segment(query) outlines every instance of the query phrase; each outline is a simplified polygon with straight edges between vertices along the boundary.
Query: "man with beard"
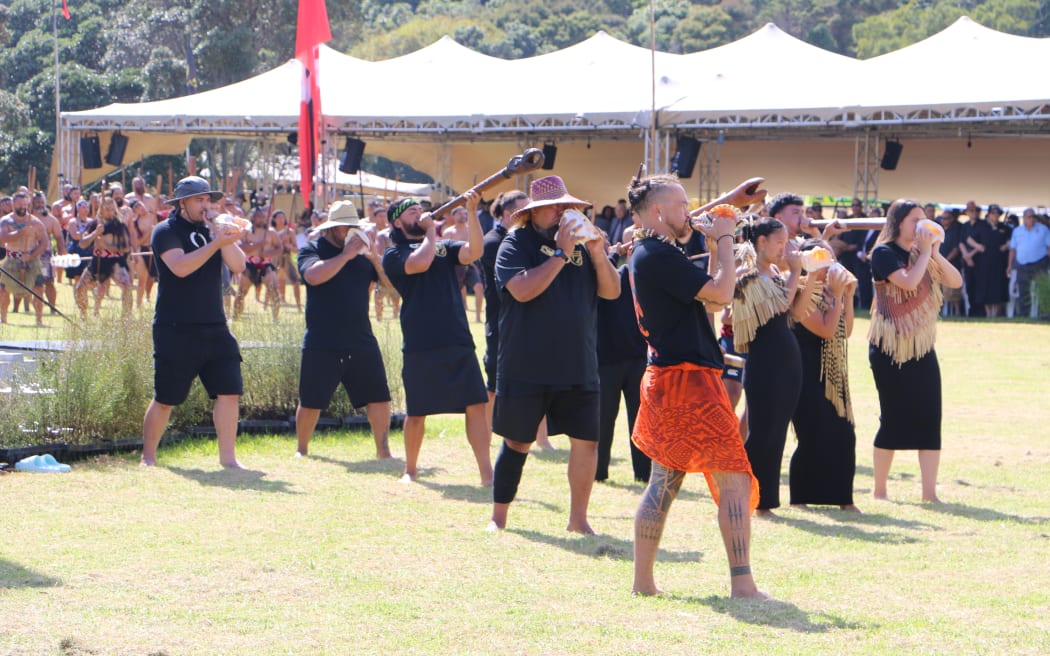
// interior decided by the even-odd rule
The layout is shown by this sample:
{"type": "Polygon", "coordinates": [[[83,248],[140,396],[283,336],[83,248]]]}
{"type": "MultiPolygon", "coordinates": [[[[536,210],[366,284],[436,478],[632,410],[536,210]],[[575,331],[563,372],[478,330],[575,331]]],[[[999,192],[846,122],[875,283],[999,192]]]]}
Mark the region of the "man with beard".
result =
{"type": "Polygon", "coordinates": [[[222,197],[221,192],[211,191],[207,182],[195,175],[179,180],[169,204],[175,206],[167,220],[157,226],[152,235],[152,247],[157,259],[158,285],[153,332],[155,368],[155,394],[144,415],[142,465],[155,466],[157,449],[173,408],[187,399],[193,380],[199,376],[206,391],[214,401],[213,420],[217,436],[220,464],[227,468],[242,468],[235,455],[240,396],[243,391],[238,344],[226,325],[222,296],[222,264],[235,274],[244,270],[245,256],[238,246],[242,233],[231,225],[214,226],[215,236],[211,235],[208,222],[209,203],[222,197]]]}
{"type": "Polygon", "coordinates": [[[494,471],[492,515],[489,530],[505,529],[509,508],[516,495],[523,468],[541,420],[546,415],[550,432],[567,434],[571,440],[568,467],[571,506],[566,531],[594,534],[586,516],[596,471],[599,434],[599,381],[596,338],[597,298],[616,299],[620,293],[620,280],[606,253],[607,242],[593,224],[575,225],[562,217],[570,209],[580,210],[591,205],[570,195],[560,177],[550,176],[533,181],[529,202],[510,217],[520,225],[509,233],[499,248],[495,270],[496,282],[501,291],[496,391],[492,429],[504,438],[494,471]],[[587,235],[574,232],[588,228],[587,235]]]}
{"type": "Polygon", "coordinates": [[[487,396],[459,289],[455,267],[472,263],[482,255],[483,237],[475,210],[479,199],[475,192],[467,192],[468,238],[466,243],[439,239],[436,225],[429,213],[424,214],[418,202],[411,198],[393,202],[388,211],[393,245],[385,251],[382,262],[384,270],[402,298],[400,317],[403,336],[403,379],[407,415],[404,427],[406,462],[403,482],[415,481],[418,474],[418,459],[424,435],[426,416],[434,414],[465,412],[467,437],[476,459],[482,485],[491,485],[492,471],[489,452],[490,434],[485,411],[487,396]]]}
{"type": "Polygon", "coordinates": [[[300,402],[296,412],[297,455],[307,456],[309,443],[322,410],[327,408],[338,385],[342,383],[354,408],[365,407],[375,442],[377,459],[390,458],[388,435],[390,423],[390,398],[383,359],[369,320],[369,287],[379,279],[381,264],[373,235],[360,232],[357,210],[352,202],[338,201],[329,210],[327,220],[312,231],[318,237],[299,250],[298,267],[307,287],[306,308],[306,330],[303,343],[299,389],[300,402]]]}
{"type": "MultiPolygon", "coordinates": [[[[67,250],[61,222],[48,209],[46,201],[43,195],[38,193],[34,195],[31,201],[32,214],[41,221],[44,226],[47,237],[47,246],[41,255],[40,259],[44,290],[47,301],[53,307],[57,301],[57,291],[55,285],[55,271],[49,262],[55,249],[60,254],[66,254],[67,250]]],[[[57,314],[57,310],[52,309],[51,314],[57,314]]]]}
{"type": "Polygon", "coordinates": [[[270,304],[273,320],[277,322],[281,304],[278,292],[276,270],[273,259],[281,255],[283,251],[281,241],[276,232],[268,225],[265,208],[255,208],[251,214],[252,229],[242,238],[241,247],[247,258],[245,273],[240,280],[238,293],[234,305],[234,319],[239,318],[243,310],[245,298],[251,288],[265,285],[267,292],[266,302],[270,304]]]}
{"type": "MultiPolygon", "coordinates": [[[[25,288],[29,288],[39,297],[43,292],[44,279],[40,257],[48,249],[49,241],[44,224],[29,213],[29,198],[26,192],[18,192],[13,197],[13,211],[0,220],[0,245],[6,249],[7,255],[0,265],[4,273],[0,278],[0,323],[6,323],[10,295],[24,299],[27,304],[32,296],[25,288]]],[[[37,326],[42,326],[42,301],[38,298],[33,298],[37,326]]]]}
{"type": "MultiPolygon", "coordinates": [[[[687,472],[703,472],[718,509],[718,522],[728,559],[732,597],[769,598],[754,585],[749,558],[751,513],[758,504],[759,493],[726,391],[720,379],[723,360],[704,304],[723,306],[732,301],[736,282],[733,250],[735,219],[717,216],[710,227],[696,226],[705,233],[712,254],[708,272],[693,266],[679,245],[694,228],[688,212],[689,200],[676,176],[665,174],[633,179],[629,193],[631,204],[640,221],[629,266],[638,322],[649,346],[648,364],[641,386],[641,404],[632,437],[638,447],[653,459],[651,478],[635,515],[634,594],[659,595],[652,571],[667,515],[687,472]]],[[[748,181],[718,201],[742,207],[766,193],[748,181]]]]}

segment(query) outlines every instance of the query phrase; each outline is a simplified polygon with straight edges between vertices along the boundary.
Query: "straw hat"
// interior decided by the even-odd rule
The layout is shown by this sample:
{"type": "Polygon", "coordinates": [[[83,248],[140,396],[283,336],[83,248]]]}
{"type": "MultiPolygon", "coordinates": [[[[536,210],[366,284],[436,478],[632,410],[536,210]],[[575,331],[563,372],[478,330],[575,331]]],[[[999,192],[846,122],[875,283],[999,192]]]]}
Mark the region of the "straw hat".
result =
{"type": "Polygon", "coordinates": [[[346,201],[336,201],[329,209],[326,220],[311,230],[311,234],[316,234],[333,227],[346,227],[355,228],[360,226],[360,218],[356,207],[352,202],[346,201]]]}
{"type": "Polygon", "coordinates": [[[532,182],[530,190],[530,202],[512,214],[511,219],[516,220],[525,213],[539,207],[558,204],[572,205],[578,207],[591,207],[592,203],[575,198],[569,194],[563,180],[558,176],[548,176],[532,182]]]}

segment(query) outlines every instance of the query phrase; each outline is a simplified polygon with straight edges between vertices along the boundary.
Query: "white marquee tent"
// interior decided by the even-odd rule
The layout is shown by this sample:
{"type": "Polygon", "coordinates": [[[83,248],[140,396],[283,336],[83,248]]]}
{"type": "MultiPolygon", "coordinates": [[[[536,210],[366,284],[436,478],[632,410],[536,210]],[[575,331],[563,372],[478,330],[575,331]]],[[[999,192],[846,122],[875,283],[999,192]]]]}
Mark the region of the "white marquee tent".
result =
{"type": "MultiPolygon", "coordinates": [[[[803,43],[771,24],[731,44],[687,55],[656,53],[617,40],[601,32],[582,43],[548,54],[509,62],[477,53],[446,37],[414,53],[381,62],[366,62],[321,46],[320,78],[327,147],[324,178],[333,179],[341,134],[367,140],[367,151],[399,159],[460,190],[501,167],[512,153],[547,142],[558,144],[555,172],[565,175],[575,193],[602,203],[623,195],[622,188],[643,158],[659,169],[668,166],[675,134],[703,140],[698,196],[755,174],[766,176],[772,189],[815,194],[901,196],[947,200],[982,194],[1008,204],[1050,204],[1050,152],[1044,139],[1050,132],[1050,77],[1030,73],[1050,56],[1050,40],[1008,36],[964,19],[918,44],[863,62],[803,43]],[[883,138],[899,138],[906,147],[897,170],[879,174],[878,161],[883,138]]],[[[297,128],[300,67],[294,60],[270,71],[229,86],[181,98],[63,113],[57,171],[76,179],[80,161],[78,136],[98,132],[104,150],[112,130],[130,137],[126,160],[158,152],[178,152],[192,136],[222,135],[280,141],[297,128]],[[155,138],[166,135],[168,151],[159,149],[155,138]]]]}

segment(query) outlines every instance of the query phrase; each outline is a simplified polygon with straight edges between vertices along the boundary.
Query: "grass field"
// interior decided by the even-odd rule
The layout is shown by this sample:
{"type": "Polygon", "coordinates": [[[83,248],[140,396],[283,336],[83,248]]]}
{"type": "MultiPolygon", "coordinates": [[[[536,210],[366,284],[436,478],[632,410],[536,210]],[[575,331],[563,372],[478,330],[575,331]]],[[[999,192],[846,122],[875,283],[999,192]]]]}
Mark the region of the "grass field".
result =
{"type": "MultiPolygon", "coordinates": [[[[161,451],[159,468],[139,469],[136,455],[76,463],[67,475],[8,474],[0,477],[5,529],[0,548],[0,654],[720,654],[1050,654],[1050,402],[1050,330],[1046,324],[944,322],[938,344],[946,399],[939,507],[919,504],[918,465],[913,453],[899,453],[890,482],[891,502],[871,500],[871,441],[879,414],[863,341],[868,322],[858,320],[850,351],[859,447],[855,495],[863,516],[828,509],[782,510],[778,520],[754,520],[752,562],[758,583],[777,599],[764,602],[729,600],[726,561],[703,477],[689,477],[669,520],[656,568],[664,598],[631,597],[632,519],[642,487],[633,483],[622,416],[609,483],[596,485],[591,505],[592,538],[564,533],[568,502],[565,437],[553,439],[563,449],[530,457],[507,532],[487,535],[490,491],[476,487],[476,472],[459,417],[431,418],[423,451],[419,483],[399,484],[400,461],[375,462],[367,434],[331,434],[317,437],[309,458],[295,459],[293,436],[241,437],[237,451],[250,472],[221,471],[213,441],[184,442],[161,451]]],[[[400,434],[392,435],[392,448],[401,454],[400,434]]]]}

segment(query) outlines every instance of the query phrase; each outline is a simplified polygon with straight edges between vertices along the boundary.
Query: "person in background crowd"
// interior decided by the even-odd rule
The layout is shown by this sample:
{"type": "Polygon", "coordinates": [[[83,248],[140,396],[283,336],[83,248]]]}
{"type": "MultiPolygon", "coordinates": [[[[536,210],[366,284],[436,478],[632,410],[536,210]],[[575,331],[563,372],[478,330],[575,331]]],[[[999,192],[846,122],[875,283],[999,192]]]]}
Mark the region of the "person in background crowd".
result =
{"type": "Polygon", "coordinates": [[[28,311],[29,298],[33,298],[37,326],[43,326],[42,313],[43,303],[29,293],[28,289],[39,297],[43,294],[44,282],[40,258],[49,245],[49,238],[44,224],[29,212],[29,197],[27,193],[20,191],[14,194],[12,201],[13,211],[0,219],[0,246],[6,249],[6,256],[0,263],[4,273],[0,275],[0,323],[7,323],[8,302],[11,295],[24,299],[28,311]]]}
{"type": "Polygon", "coordinates": [[[1016,271],[1016,280],[1018,291],[1018,305],[1016,315],[1024,317],[1031,315],[1031,286],[1035,277],[1041,273],[1050,270],[1050,228],[1036,221],[1034,209],[1026,207],[1022,216],[1022,224],[1012,232],[1009,244],[1009,254],[1007,268],[1007,276],[1016,271]]]}
{"type": "Polygon", "coordinates": [[[294,228],[288,220],[285,211],[277,209],[271,216],[271,225],[277,236],[282,248],[281,254],[275,258],[275,264],[278,283],[278,302],[284,304],[286,296],[286,288],[290,285],[292,289],[297,309],[301,312],[302,308],[300,285],[300,278],[296,263],[296,255],[299,249],[294,228]]]}
{"type": "Polygon", "coordinates": [[[998,317],[1002,313],[1003,305],[1009,300],[1008,280],[1005,274],[1010,235],[1008,226],[1000,222],[1002,211],[998,205],[991,204],[984,219],[976,219],[965,242],[970,249],[974,272],[974,285],[970,300],[971,304],[983,305],[985,317],[998,317]]]}
{"type": "MultiPolygon", "coordinates": [[[[484,289],[477,263],[472,263],[468,265],[458,265],[456,271],[464,306],[467,306],[468,289],[473,295],[475,308],[475,322],[482,323],[482,307],[484,298],[484,289]]],[[[468,236],[468,219],[466,207],[457,207],[451,211],[452,221],[445,228],[442,234],[443,239],[457,241],[466,241],[468,236]]]]}
{"type": "Polygon", "coordinates": [[[88,293],[96,287],[94,315],[99,316],[102,299],[106,296],[111,280],[115,280],[121,290],[122,316],[129,317],[133,307],[132,280],[128,262],[128,254],[132,252],[133,244],[131,234],[127,226],[120,218],[114,198],[103,198],[99,216],[91,231],[83,235],[80,241],[81,248],[92,250],[92,259],[78,280],[74,294],[82,319],[87,318],[88,293]]]}
{"type": "MultiPolygon", "coordinates": [[[[961,244],[964,229],[958,220],[958,214],[956,210],[944,210],[941,214],[938,221],[945,231],[944,241],[939,246],[939,252],[952,266],[961,271],[962,267],[961,244]]],[[[953,288],[942,285],[942,293],[944,298],[946,311],[949,316],[962,316],[963,302],[962,288],[953,288]]]]}

